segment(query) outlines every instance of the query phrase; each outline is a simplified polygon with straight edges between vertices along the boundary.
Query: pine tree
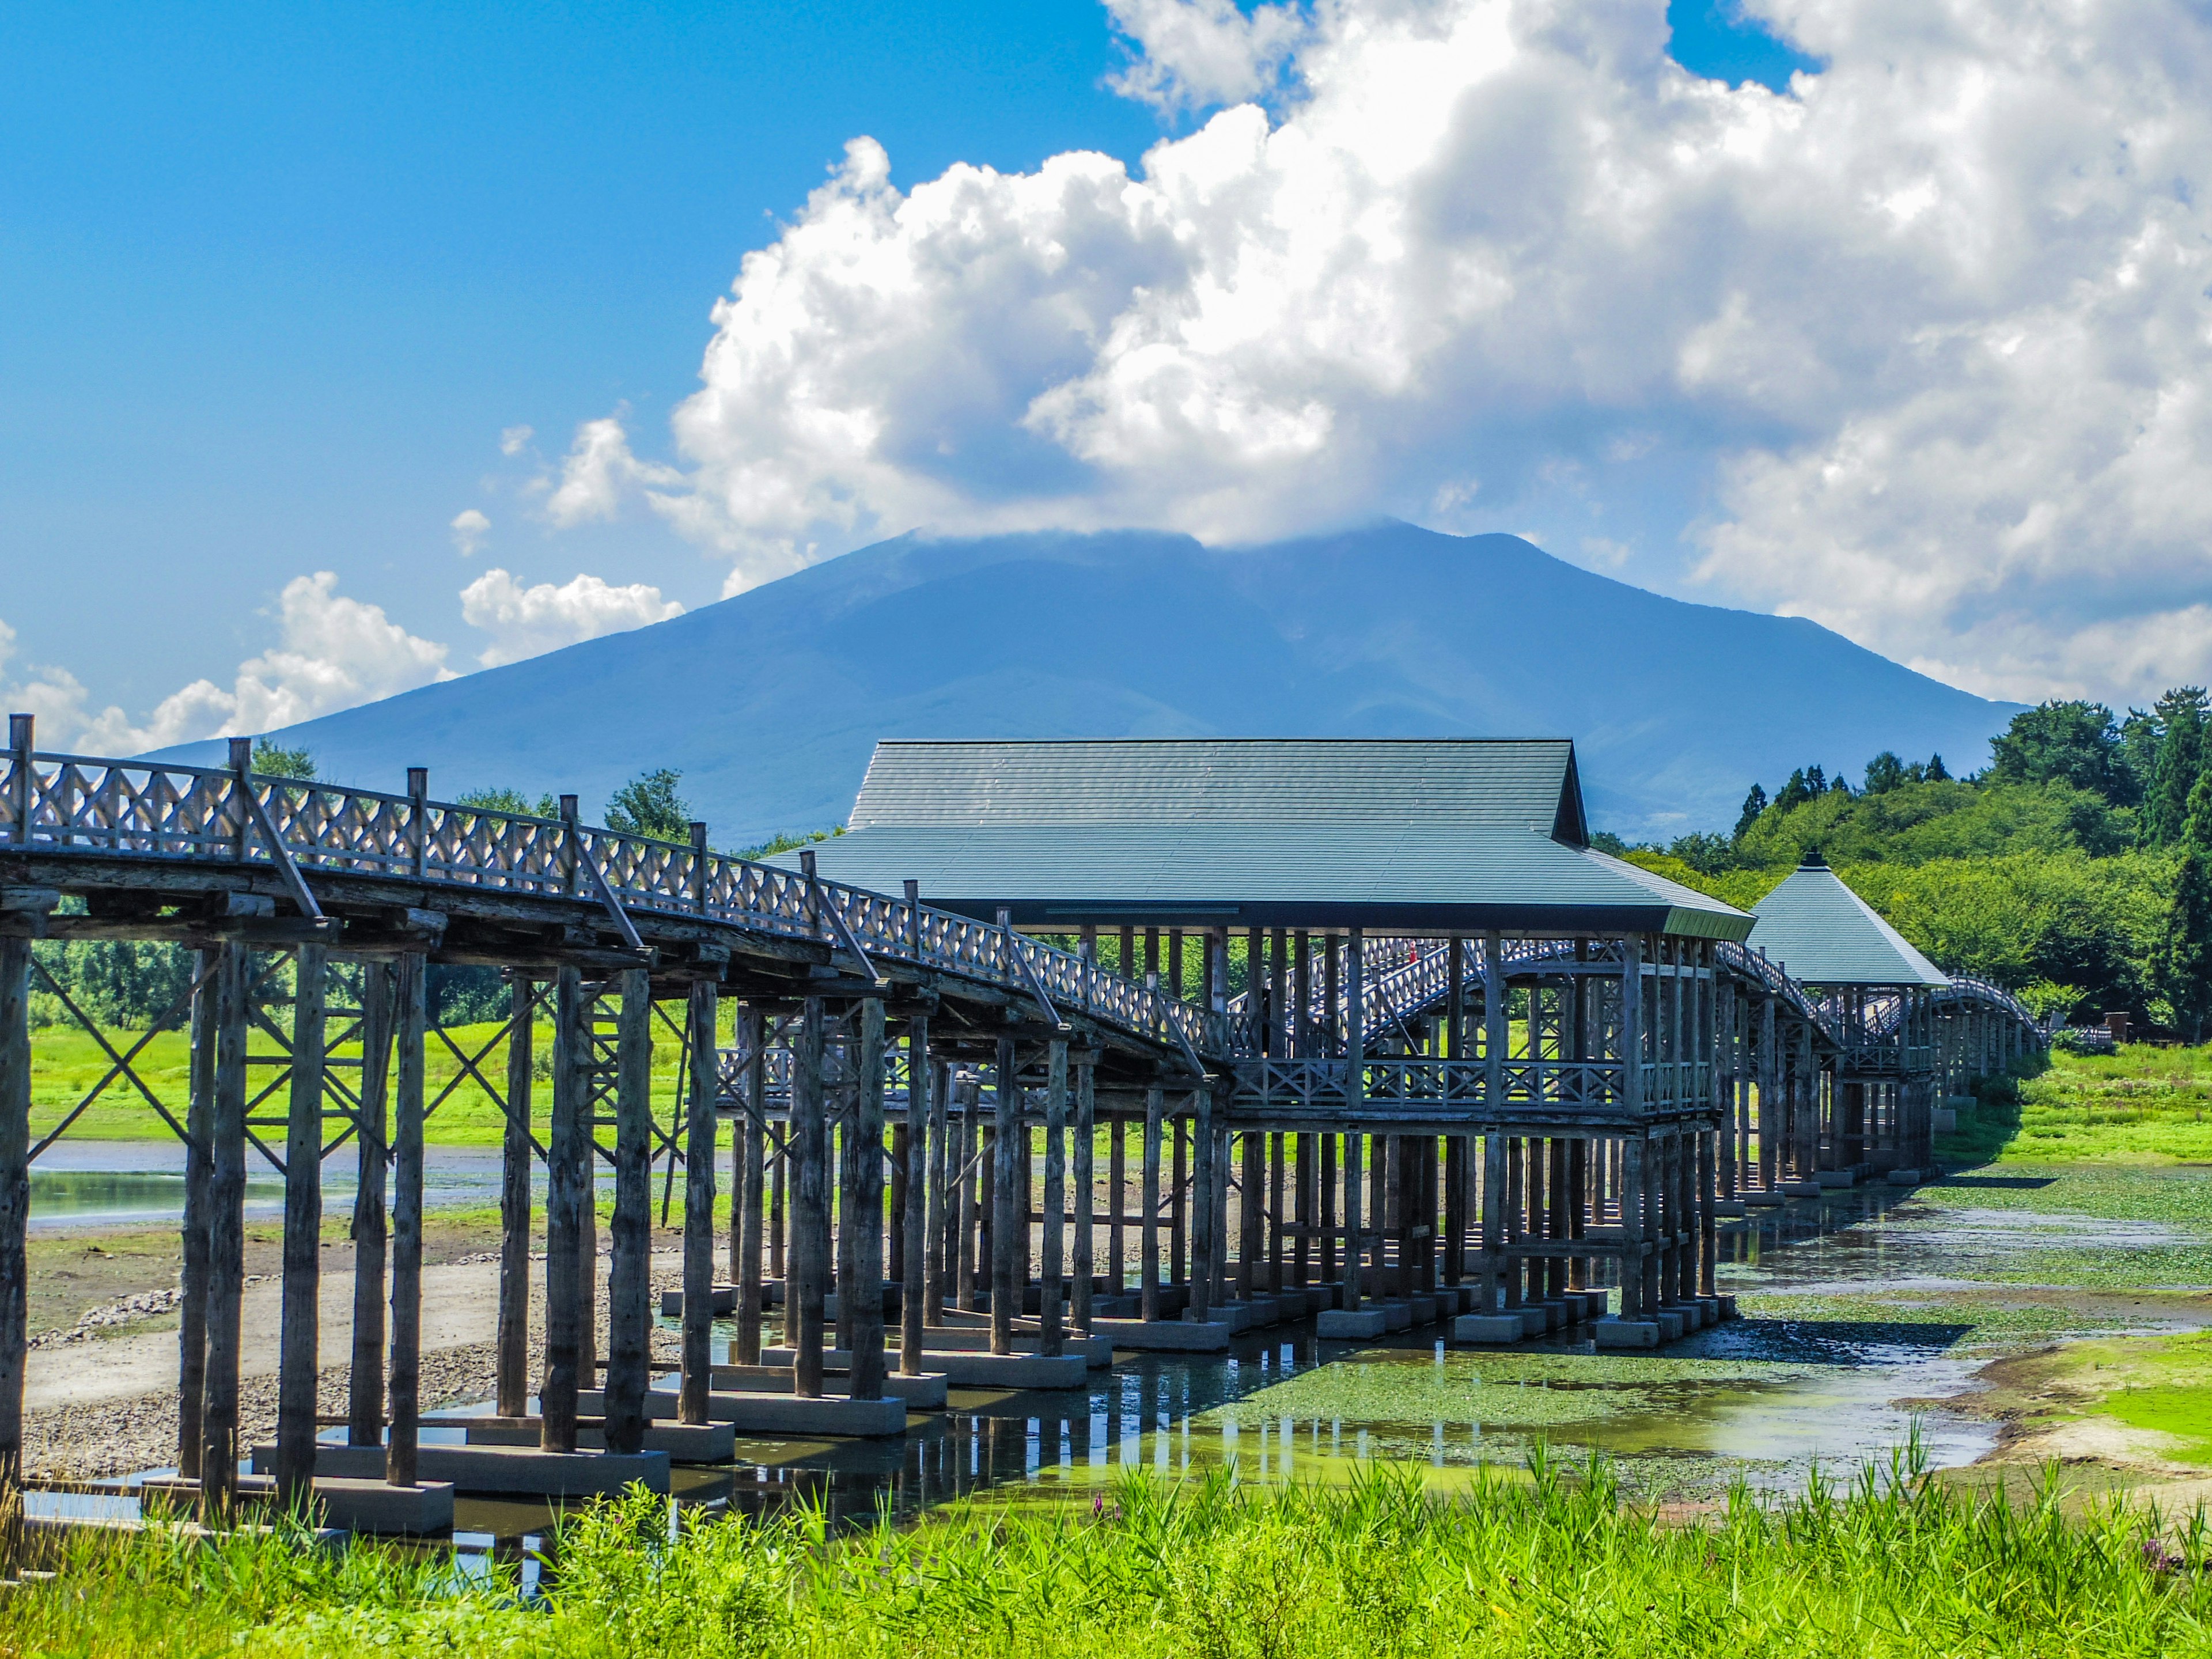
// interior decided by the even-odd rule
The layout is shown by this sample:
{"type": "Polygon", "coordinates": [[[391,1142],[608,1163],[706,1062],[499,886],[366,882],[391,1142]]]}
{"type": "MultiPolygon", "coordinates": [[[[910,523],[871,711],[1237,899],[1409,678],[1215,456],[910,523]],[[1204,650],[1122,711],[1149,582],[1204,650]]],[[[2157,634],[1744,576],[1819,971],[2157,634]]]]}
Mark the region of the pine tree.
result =
{"type": "Polygon", "coordinates": [[[1754,782],[1747,796],[1734,835],[1734,839],[1739,841],[1747,834],[1766,808],[1767,798],[1762,787],[1754,782]]]}
{"type": "Polygon", "coordinates": [[[2207,720],[2207,694],[2202,688],[2181,687],[2167,692],[2156,704],[2154,711],[2160,730],[2142,821],[2142,841],[2149,847],[2167,847],[2177,843],[2185,833],[2191,792],[2205,768],[2204,738],[2207,720]]]}
{"type": "Polygon", "coordinates": [[[2188,1042],[2201,1042],[2208,1013],[2212,1015],[2212,769],[2201,774],[2190,793],[2185,829],[2180,839],[2181,857],[2160,949],[2158,966],[2160,987],[2188,1042]]]}

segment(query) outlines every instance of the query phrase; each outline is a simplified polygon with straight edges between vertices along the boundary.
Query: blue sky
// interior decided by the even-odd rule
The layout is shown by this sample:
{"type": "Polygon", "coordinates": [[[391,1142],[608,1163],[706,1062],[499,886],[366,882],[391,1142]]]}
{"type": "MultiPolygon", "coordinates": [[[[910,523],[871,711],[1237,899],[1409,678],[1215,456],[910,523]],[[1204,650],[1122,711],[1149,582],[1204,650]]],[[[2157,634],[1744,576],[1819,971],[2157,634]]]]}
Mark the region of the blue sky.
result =
{"type": "MultiPolygon", "coordinates": [[[[863,3],[805,7],[18,6],[0,17],[0,618],[14,637],[0,686],[40,708],[118,706],[134,723],[191,679],[227,684],[244,659],[271,685],[381,625],[414,641],[353,677],[363,695],[681,605],[916,522],[1156,521],[1231,540],[1285,527],[1258,507],[1221,512],[1222,481],[1133,491],[1091,410],[1048,409],[1046,370],[988,416],[946,416],[936,453],[1012,458],[1041,478],[1015,513],[1012,486],[890,456],[816,477],[757,430],[672,432],[710,342],[751,352],[761,340],[708,314],[755,249],[803,264],[808,198],[863,133],[888,152],[888,181],[847,174],[847,204],[924,186],[961,162],[1023,175],[1072,150],[1101,150],[1139,174],[1150,148],[1253,97],[1278,125],[1310,116],[1317,131],[1366,47],[1319,15],[1273,8],[1223,24],[1221,0],[1127,0],[1116,20],[1089,0],[936,8],[863,3]],[[510,574],[507,633],[463,626],[455,592],[495,565],[510,574]],[[762,468],[809,477],[836,507],[748,516],[762,468]],[[472,508],[489,524],[465,556],[450,525],[472,508]],[[1165,32],[1187,13],[1214,33],[1194,47],[1165,32]],[[629,599],[552,589],[584,574],[629,599]]],[[[1814,477],[1881,416],[1902,434],[1978,419],[1838,382],[1863,421],[1827,420],[1757,386],[1749,358],[1852,378],[1875,350],[1761,312],[1762,286],[1828,261],[1798,225],[1752,246],[1775,191],[1719,203],[1717,162],[1683,200],[1668,269],[1698,267],[1706,234],[1744,271],[1685,301],[1662,379],[1595,392],[1532,370],[1510,410],[1448,415],[1457,450],[1398,469],[1377,461],[1296,507],[1290,522],[1391,510],[1448,528],[1529,530],[1554,551],[1666,590],[1816,615],[1876,647],[1993,693],[2087,684],[2057,634],[2021,623],[2020,572],[1998,562],[1939,599],[1945,629],[1913,632],[1910,570],[1881,575],[1882,603],[1833,608],[1785,578],[1814,477]]],[[[1559,9],[1534,0],[1553,100],[1650,97],[1652,50],[1741,90],[1697,114],[1709,154],[1863,149],[1883,118],[1862,112],[1848,132],[1773,138],[1795,69],[1850,74],[1894,47],[1868,25],[1796,48],[1723,4],[1658,4],[1559,9]]],[[[2204,586],[2191,525],[2139,532],[2148,597],[2131,611],[2105,589],[2077,623],[2123,629],[2097,656],[2136,665],[2094,690],[2179,672],[2204,586]]],[[[2022,323],[2062,283],[2112,266],[2150,209],[2124,204],[2081,269],[2000,283],[1989,327],[2022,323]]],[[[1940,103],[1991,49],[1960,0],[1954,40],[1930,49],[1925,100],[1940,103]]],[[[1877,322],[1903,337],[1958,307],[1916,268],[1877,322]]],[[[2160,210],[2201,231],[2185,184],[2203,158],[2195,130],[2182,135],[2160,210]]],[[[1516,277],[1520,292],[1575,273],[1564,246],[1516,277]]],[[[817,317],[792,338],[828,363],[842,347],[817,317]]],[[[2191,391],[2202,363],[2183,353],[2153,376],[2191,391]]],[[[2110,111],[2082,109],[2081,144],[2106,144],[2110,111]]],[[[1370,453],[1393,453],[1395,428],[1370,411],[1370,453]]],[[[1884,199],[1893,216],[1921,212],[1910,182],[1884,199]]],[[[1820,552],[1832,571],[1868,556],[1854,544],[1820,552]]],[[[2086,44],[2122,56],[2147,44],[2139,33],[2086,44]]],[[[891,428],[921,419],[884,392],[891,428]]]]}

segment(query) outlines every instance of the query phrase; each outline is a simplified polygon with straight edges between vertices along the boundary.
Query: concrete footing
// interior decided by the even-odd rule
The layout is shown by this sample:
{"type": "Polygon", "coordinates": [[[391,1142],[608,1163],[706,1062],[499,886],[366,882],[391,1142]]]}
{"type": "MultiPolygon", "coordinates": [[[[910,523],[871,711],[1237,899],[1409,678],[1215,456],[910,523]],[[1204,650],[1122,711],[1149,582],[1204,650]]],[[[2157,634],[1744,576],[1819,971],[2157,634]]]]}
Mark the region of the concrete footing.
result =
{"type": "Polygon", "coordinates": [[[1815,1182],[1818,1188],[1822,1190],[1852,1188],[1857,1184],[1857,1171],[1850,1170],[1824,1170],[1816,1173],[1815,1182]]]}
{"type": "Polygon", "coordinates": [[[1762,1190],[1747,1194],[1743,1201],[1750,1208],[1783,1208],[1789,1200],[1789,1194],[1780,1190],[1762,1190]]]}
{"type": "MultiPolygon", "coordinates": [[[[465,1493],[574,1498],[616,1494],[635,1482],[659,1495],[669,1492],[671,1461],[666,1453],[655,1451],[629,1455],[599,1452],[550,1453],[527,1448],[478,1445],[457,1447],[425,1444],[417,1449],[417,1474],[423,1482],[444,1482],[465,1493]]],[[[386,1453],[382,1446],[349,1446],[325,1443],[317,1446],[316,1480],[330,1475],[342,1480],[374,1480],[380,1479],[386,1453]]],[[[252,1469],[257,1474],[273,1471],[275,1447],[257,1445],[252,1452],[252,1469]]]]}
{"type": "MultiPolygon", "coordinates": [[[[708,1394],[709,1420],[743,1434],[820,1436],[836,1437],[883,1437],[905,1432],[907,1402],[894,1397],[875,1400],[854,1400],[843,1395],[807,1398],[789,1395],[716,1390],[708,1394]]],[[[674,1419],[678,1407],[677,1395],[649,1390],[645,1398],[645,1414],[655,1420],[674,1419]]],[[[579,1391],[579,1413],[598,1415],[603,1407],[603,1395],[596,1391],[579,1391]]]]}
{"type": "Polygon", "coordinates": [[[1225,1352],[1231,1345],[1231,1329],[1224,1322],[1200,1322],[1175,1320],[1103,1319],[1093,1316],[1093,1335],[1109,1340],[1115,1348],[1143,1352],[1225,1352]]]}
{"type": "MultiPolygon", "coordinates": [[[[455,1487],[448,1481],[428,1481],[408,1486],[388,1486],[380,1477],[382,1450],[370,1447],[379,1459],[377,1476],[356,1478],[328,1475],[319,1471],[312,1481],[313,1500],[325,1527],[347,1532],[394,1535],[425,1535],[450,1530],[453,1524],[455,1487]]],[[[197,1503],[200,1488],[197,1481],[153,1478],[136,1489],[143,1495],[164,1494],[180,1509],[197,1503]]],[[[245,1504],[275,1504],[276,1498],[274,1476],[263,1472],[239,1476],[237,1495],[245,1504]]]]}
{"type": "Polygon", "coordinates": [[[1909,1187],[1919,1185],[1923,1178],[1921,1170],[1915,1169],[1900,1169],[1889,1171],[1886,1178],[1888,1184],[1893,1186],[1909,1187]]]}
{"type": "MultiPolygon", "coordinates": [[[[795,1383],[792,1367],[720,1365],[711,1368],[710,1386],[714,1390],[745,1394],[792,1394],[795,1383]]],[[[884,1396],[901,1401],[912,1411],[942,1410],[947,1402],[949,1381],[942,1373],[906,1374],[889,1372],[884,1381],[884,1396]]]]}
{"type": "Polygon", "coordinates": [[[1456,1316],[1453,1323],[1453,1340],[1456,1342],[1486,1344],[1504,1344],[1519,1341],[1523,1333],[1522,1322],[1516,1314],[1471,1314],[1456,1316]]]}
{"type": "Polygon", "coordinates": [[[1592,1331],[1596,1347],[1602,1349],[1640,1349],[1658,1347],[1662,1339],[1662,1324],[1655,1320],[1632,1320],[1609,1316],[1594,1322],[1592,1331]]]}
{"type": "MultiPolygon", "coordinates": [[[[943,1374],[951,1387],[1000,1389],[1014,1390],[1076,1389],[1088,1386],[1089,1360],[1085,1353],[1070,1353],[1057,1357],[1018,1353],[999,1355],[985,1352],[925,1350],[923,1362],[931,1374],[943,1374]]],[[[849,1372],[851,1355],[845,1350],[825,1351],[824,1372],[849,1372]]],[[[793,1364],[796,1358],[793,1349],[778,1347],[763,1350],[763,1363],[778,1367],[793,1364]]]]}
{"type": "MultiPolygon", "coordinates": [[[[734,1455],[734,1430],[728,1422],[690,1425],[665,1421],[647,1422],[642,1432],[642,1449],[665,1453],[672,1463],[682,1465],[714,1464],[729,1462],[734,1455]]],[[[423,1418],[424,1426],[462,1429],[470,1445],[538,1447],[543,1419],[535,1416],[515,1418],[435,1414],[423,1418]]],[[[605,1450],[604,1420],[579,1420],[577,1439],[580,1450],[605,1450]]]]}
{"type": "Polygon", "coordinates": [[[1383,1336],[1388,1328],[1385,1314],[1380,1308],[1370,1305],[1356,1310],[1336,1309],[1324,1310],[1316,1318],[1316,1335],[1328,1340],[1370,1340],[1383,1336]]]}

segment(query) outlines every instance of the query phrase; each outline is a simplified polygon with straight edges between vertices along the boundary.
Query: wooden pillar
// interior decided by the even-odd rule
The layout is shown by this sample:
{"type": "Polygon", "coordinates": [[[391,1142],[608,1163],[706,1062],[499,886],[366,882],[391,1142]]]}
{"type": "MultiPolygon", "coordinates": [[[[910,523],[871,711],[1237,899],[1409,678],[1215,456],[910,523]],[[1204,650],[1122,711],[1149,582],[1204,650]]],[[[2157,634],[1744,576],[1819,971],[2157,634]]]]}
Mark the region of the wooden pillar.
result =
{"type": "Polygon", "coordinates": [[[1482,963],[1484,1091],[1482,1115],[1490,1127],[1484,1139],[1482,1205],[1483,1261],[1480,1312],[1486,1315],[1499,1312],[1502,1291],[1507,1284],[1507,1192],[1510,1159],[1503,1127],[1504,1115],[1504,1061],[1509,1033],[1502,934],[1493,931],[1484,934],[1482,963]]]}
{"type": "Polygon", "coordinates": [[[243,1225],[247,1079],[246,1062],[251,963],[245,947],[228,944],[221,949],[217,976],[216,1052],[210,1142],[210,1205],[208,1229],[207,1361],[202,1415],[202,1491],[210,1513],[219,1516],[228,1512],[236,1479],[243,1271],[243,1225]]]}
{"type": "Polygon", "coordinates": [[[325,1050],[326,952],[320,945],[302,945],[295,952],[295,988],[287,1122],[276,1485],[280,1502],[289,1508],[301,1508],[312,1488],[316,1455],[320,1230],[322,1217],[321,1165],[325,1050]]]}
{"type": "Polygon", "coordinates": [[[1445,1141],[1443,1177],[1443,1248],[1442,1265],[1444,1284],[1455,1286],[1462,1283],[1464,1269],[1464,1246],[1467,1224],[1466,1137],[1452,1134],[1445,1141]]]}
{"type": "Polygon", "coordinates": [[[1095,1052],[1085,1049],[1076,1059],[1075,1113],[1073,1179],[1074,1221],[1072,1247],[1073,1296],[1071,1316],[1073,1329],[1087,1339],[1093,1332],[1095,1210],[1097,1193],[1095,1176],[1095,1052]]]}
{"type": "Polygon", "coordinates": [[[386,1192],[390,1067],[393,1018],[392,969],[386,962],[370,960],[362,963],[362,1054],[357,1137],[357,1184],[352,1224],[355,1260],[351,1354],[349,1377],[349,1443],[358,1447],[383,1444],[387,1237],[386,1192]]]}
{"type": "Polygon", "coordinates": [[[996,1048],[994,1077],[994,1206],[991,1261],[991,1352],[1012,1352],[1012,1324],[1021,1315],[1026,1277],[1027,1193],[1020,1153],[1026,1134],[1015,1043],[1012,1036],[1000,1036],[996,1048]]]}
{"type": "Polygon", "coordinates": [[[392,1313],[388,1393],[390,1421],[386,1449],[386,1480],[388,1485],[411,1486],[416,1483],[416,1453],[420,1413],[419,1391],[422,1272],[427,958],[420,952],[407,952],[396,962],[396,1085],[394,1089],[392,1313]]]}
{"type": "Polygon", "coordinates": [[[738,1018],[738,1042],[745,1060],[741,1081],[743,1107],[737,1124],[744,1157],[738,1206],[743,1213],[737,1240],[737,1260],[733,1276],[737,1291],[736,1335],[732,1360],[738,1364],[757,1364],[760,1359],[763,1291],[763,1231],[767,1165],[767,1126],[765,1079],[766,1018],[759,1006],[743,1006],[738,1018]]]}
{"type": "Polygon", "coordinates": [[[616,981],[621,1000],[617,1040],[615,1197],[611,1230],[612,1251],[609,1292],[609,1352],[605,1394],[606,1448],[628,1455],[641,1450],[648,1362],[650,1228],[651,1078],[653,1001],[649,975],[644,969],[624,969],[616,981]]]}
{"type": "Polygon", "coordinates": [[[1229,1236],[1229,1201],[1230,1133],[1225,1119],[1225,1098],[1215,1096],[1210,1089],[1202,1091],[1202,1109],[1212,1115],[1211,1132],[1215,1140],[1212,1203],[1213,1207],[1212,1236],[1215,1243],[1210,1276],[1209,1300],[1212,1308],[1224,1307],[1230,1297],[1227,1274],[1227,1243],[1229,1236]]]}
{"type": "MultiPolygon", "coordinates": [[[[20,933],[0,934],[0,1508],[15,1511],[21,1474],[21,1427],[28,1346],[27,1265],[32,1054],[29,1020],[30,940],[20,933]]],[[[18,1564],[12,1559],[0,1559],[0,1568],[12,1572],[18,1564]]]]}
{"type": "Polygon", "coordinates": [[[1340,1305],[1346,1311],[1358,1311],[1362,1301],[1361,1244],[1361,1136],[1354,1130],[1343,1135],[1343,1183],[1344,1243],[1340,1305]]]}
{"type": "MultiPolygon", "coordinates": [[[[194,988],[191,1007],[185,1189],[180,1256],[178,1469],[182,1479],[198,1480],[203,1447],[202,1423],[206,1356],[207,1224],[212,1202],[210,1168],[216,1013],[216,951],[203,950],[193,953],[194,988]]],[[[380,1423],[380,1356],[375,1380],[375,1420],[380,1423]]]]}
{"type": "Polygon", "coordinates": [[[794,1352],[794,1395],[810,1399],[822,1395],[823,1368],[823,1322],[828,1256],[828,1184],[830,1152],[823,1079],[825,1012],[822,998],[804,1000],[798,1051],[793,1055],[791,1085],[792,1187],[793,1228],[786,1291],[786,1311],[794,1352]]]}
{"type": "Polygon", "coordinates": [[[1158,1319],[1159,1258],[1158,1247],[1161,1170],[1161,1146],[1164,1108],[1164,1089],[1155,1081],[1146,1091],[1146,1112],[1142,1131],[1139,1277],[1139,1318],[1147,1322],[1158,1319]]]}
{"type": "Polygon", "coordinates": [[[511,996],[501,1159],[501,1236],[495,1344],[495,1409],[500,1415],[519,1417],[526,1413],[528,1389],[527,1362],[532,1193],[531,1189],[533,1038],[532,981],[527,973],[517,971],[507,975],[511,996]]]}
{"type": "Polygon", "coordinates": [[[1189,1279],[1189,1227],[1192,1121],[1179,1112],[1165,1126],[1162,1155],[1168,1159],[1165,1169],[1168,1237],[1167,1283],[1180,1286],[1189,1279]]]}
{"type": "Polygon", "coordinates": [[[850,1178],[844,1195],[844,1224],[853,1241],[851,1279],[841,1285],[841,1310],[849,1314],[851,1348],[850,1389],[853,1399],[883,1399],[885,1370],[884,1299],[885,1009],[880,997],[866,997],[860,1003],[857,1097],[853,1121],[848,1129],[850,1178]]]}
{"type": "Polygon", "coordinates": [[[1411,1147],[1410,1138],[1401,1135],[1379,1136],[1376,1154],[1376,1172],[1382,1176],[1376,1209],[1378,1280],[1390,1285],[1389,1294],[1401,1297],[1413,1295],[1414,1253],[1413,1245],[1414,1206],[1407,1164],[1411,1147]],[[1383,1279],[1382,1260],[1387,1241],[1395,1239],[1395,1278],[1383,1279]]]}
{"type": "Polygon", "coordinates": [[[1065,1038],[1054,1037],[1048,1043],[1043,1190],[1042,1207],[1040,1320],[1042,1353],[1056,1357],[1063,1352],[1062,1323],[1064,1224],[1066,1205],[1066,1149],[1068,1098],[1068,1046],[1065,1038]]]}
{"type": "Polygon", "coordinates": [[[578,969],[562,966],[556,975],[553,1087],[547,1146],[546,1329],[544,1376],[541,1384],[541,1450],[570,1452],[576,1449],[577,1398],[580,1380],[583,1307],[580,1294],[582,1211],[588,1197],[590,1117],[591,1007],[578,969]]]}
{"type": "Polygon", "coordinates": [[[1338,1212],[1337,1164],[1338,1136],[1333,1133],[1317,1135],[1318,1170],[1317,1180],[1318,1220],[1321,1234],[1317,1260],[1318,1282],[1326,1285],[1338,1282],[1338,1238],[1336,1225],[1338,1212]]]}
{"type": "Polygon", "coordinates": [[[1127,1206],[1126,1119],[1118,1114],[1111,1121],[1109,1140],[1109,1178],[1108,1236],[1109,1277],[1116,1297],[1127,1291],[1125,1212],[1127,1206]]]}
{"type": "MultiPolygon", "coordinates": [[[[908,1021],[908,1075],[907,1138],[903,1209],[896,1222],[903,1237],[899,1372],[907,1376],[919,1373],[922,1365],[925,1317],[930,1293],[932,1244],[930,1188],[932,1184],[935,1082],[928,1051],[928,1016],[917,1011],[908,1021]]],[[[935,1258],[941,1279],[941,1239],[938,1239],[935,1258]]]]}
{"type": "Polygon", "coordinates": [[[702,978],[689,987],[685,1032],[688,1079],[684,1157],[685,1172],[679,1422],[693,1425],[708,1423],[711,1376],[717,1133],[716,1097],[719,1090],[718,1001],[715,982],[702,978]]]}
{"type": "Polygon", "coordinates": [[[1217,1174],[1213,1127],[1214,1105],[1210,1090],[1200,1089],[1194,1093],[1196,1122],[1194,1185],[1196,1188],[1193,1232],[1193,1269],[1190,1279],[1189,1316],[1195,1322],[1206,1322],[1212,1309],[1218,1234],[1216,1231],[1216,1206],[1212,1196],[1217,1174]]]}
{"type": "Polygon", "coordinates": [[[962,1110],[957,1163],[959,1171],[957,1201],[958,1221],[955,1291],[959,1310],[971,1312],[975,1304],[979,1240],[982,1222],[981,1190],[987,1170],[982,1148],[983,1131],[980,1118],[980,1084],[971,1073],[960,1082],[962,1110]]]}
{"type": "Polygon", "coordinates": [[[1267,1289],[1278,1294],[1285,1289],[1284,1237],[1285,1206],[1286,1152],[1284,1135],[1279,1133],[1267,1137],[1268,1204],[1265,1231],[1267,1241],[1267,1289]]]}
{"type": "MultiPolygon", "coordinates": [[[[1291,1252],[1291,1282],[1301,1289],[1310,1282],[1312,1264],[1312,1232],[1316,1221],[1317,1188],[1316,1164],[1316,1135],[1302,1132],[1292,1136],[1292,1152],[1295,1160],[1293,1214],[1296,1231],[1291,1252]]],[[[1301,951],[1305,935],[1300,934],[1301,951]]]]}
{"type": "Polygon", "coordinates": [[[1241,1135],[1242,1168],[1238,1186],[1238,1258],[1237,1285],[1238,1299],[1249,1299],[1259,1286],[1264,1247],[1265,1139],[1257,1131],[1248,1130],[1241,1135]]]}

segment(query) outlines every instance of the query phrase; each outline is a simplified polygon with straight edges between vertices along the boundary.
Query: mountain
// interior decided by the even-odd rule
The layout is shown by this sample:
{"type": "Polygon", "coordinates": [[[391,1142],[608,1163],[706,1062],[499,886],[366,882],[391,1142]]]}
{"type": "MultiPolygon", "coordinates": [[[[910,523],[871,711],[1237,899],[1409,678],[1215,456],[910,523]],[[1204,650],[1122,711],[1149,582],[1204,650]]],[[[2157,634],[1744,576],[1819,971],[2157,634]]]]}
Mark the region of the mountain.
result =
{"type": "Polygon", "coordinates": [[[325,778],[398,790],[407,765],[428,765],[437,796],[491,785],[580,794],[587,817],[641,769],[679,768],[683,793],[725,848],[842,822],[878,738],[1164,735],[1567,736],[1576,739],[1593,823],[1634,839],[1730,826],[1753,781],[1774,787],[1800,764],[1856,770],[1883,748],[1917,759],[1939,750],[1956,772],[1978,767],[2013,710],[1912,672],[1814,623],[1668,599],[1563,562],[1511,535],[1456,538],[1388,521],[1333,535],[1240,549],[1209,549],[1182,535],[1030,533],[960,540],[899,537],[677,618],[303,723],[273,735],[310,750],[325,778]]]}

